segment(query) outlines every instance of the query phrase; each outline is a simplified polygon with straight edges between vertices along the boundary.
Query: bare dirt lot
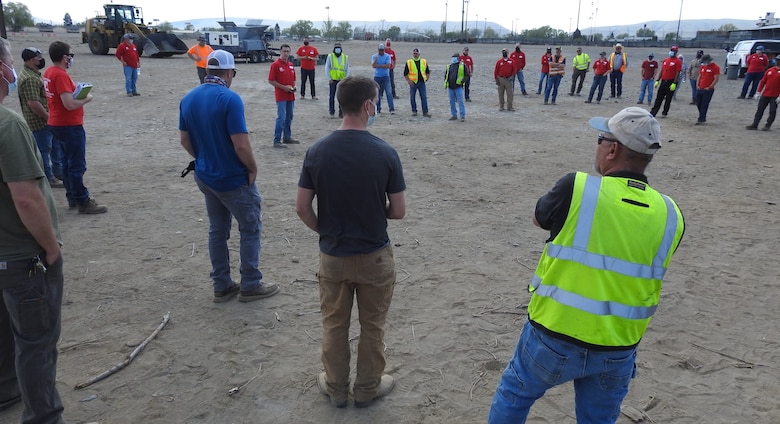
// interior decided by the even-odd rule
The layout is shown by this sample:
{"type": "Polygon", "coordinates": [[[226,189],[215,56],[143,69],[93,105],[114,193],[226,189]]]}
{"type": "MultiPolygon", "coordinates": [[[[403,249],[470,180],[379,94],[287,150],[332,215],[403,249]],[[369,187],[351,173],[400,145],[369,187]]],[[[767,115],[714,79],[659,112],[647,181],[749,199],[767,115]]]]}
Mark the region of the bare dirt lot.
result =
{"type": "MultiPolygon", "coordinates": [[[[434,71],[427,92],[433,118],[413,117],[401,68],[395,77],[399,95],[394,116],[385,109],[371,130],[399,151],[407,180],[408,217],[388,226],[397,258],[398,278],[386,334],[388,369],[398,383],[391,394],[368,409],[334,409],[316,389],[321,332],[316,275],[318,267],[317,237],[295,217],[294,200],[300,165],[307,146],[339,125],[328,117],[325,67],[317,68],[317,100],[297,100],[292,134],[303,143],[282,151],[271,147],[275,110],[272,87],[266,83],[269,64],[240,64],[233,88],[243,97],[259,170],[258,183],[263,199],[262,269],[266,280],[281,285],[281,295],[253,303],[212,304],[205,207],[191,176],[178,177],[190,159],[178,143],[178,101],[198,83],[194,65],[186,56],[158,59],[142,58],[141,97],[126,98],[120,64],[113,56],[93,56],[76,34],[10,34],[17,70],[21,70],[20,50],[30,44],[44,49],[56,38],[70,42],[76,55],[71,74],[75,81],[93,82],[95,100],[86,106],[87,161],[86,183],[94,198],[110,207],[107,214],[86,217],[68,209],[63,190],[56,189],[64,247],[66,282],[58,380],[68,423],[484,423],[500,375],[516,344],[529,296],[527,288],[547,234],[530,223],[535,201],[568,171],[591,171],[597,133],[586,125],[591,116],[609,116],[637,101],[639,66],[651,49],[630,49],[623,98],[584,105],[585,97],[567,96],[571,76],[564,77],[556,106],[544,106],[536,91],[542,46],[526,46],[528,97],[516,96],[514,113],[500,112],[492,73],[502,45],[470,45],[477,66],[465,122],[451,122],[442,71],[460,45],[393,43],[400,60],[406,60],[418,46],[434,71]],[[126,369],[84,390],[73,387],[118,363],[158,326],[167,311],[172,321],[126,369]]],[[[686,218],[687,232],[667,274],[660,307],[639,349],[638,373],[624,404],[640,409],[653,400],[646,413],[656,423],[780,423],[780,336],[777,329],[780,232],[780,139],[780,126],[770,132],[746,132],[758,102],[737,99],[742,82],[720,79],[705,126],[695,126],[696,108],[690,102],[690,86],[683,85],[667,119],[660,119],[666,143],[647,171],[652,186],[676,199],[686,218]]],[[[532,408],[530,423],[575,423],[572,386],[568,385],[552,390],[532,408]]],[[[376,42],[344,42],[354,74],[371,75],[370,62],[376,42]]],[[[18,422],[20,406],[0,414],[0,423],[18,422]]],[[[607,47],[585,47],[593,61],[607,47]]],[[[16,95],[7,98],[4,105],[19,110],[16,95]]],[[[723,64],[724,52],[713,51],[716,63],[723,64]]],[[[322,54],[332,49],[328,43],[316,44],[322,54]]],[[[564,54],[571,58],[575,46],[564,46],[564,54]]],[[[656,48],[657,60],[667,49],[656,48]]]]}

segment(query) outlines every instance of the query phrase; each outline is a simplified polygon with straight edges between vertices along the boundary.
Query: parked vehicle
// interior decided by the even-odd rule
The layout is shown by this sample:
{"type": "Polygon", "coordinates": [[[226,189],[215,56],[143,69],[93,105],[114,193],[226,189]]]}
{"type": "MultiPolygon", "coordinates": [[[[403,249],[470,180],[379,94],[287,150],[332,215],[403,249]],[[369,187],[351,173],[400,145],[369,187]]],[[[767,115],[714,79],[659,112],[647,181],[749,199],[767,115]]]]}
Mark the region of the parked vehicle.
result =
{"type": "Polygon", "coordinates": [[[219,22],[225,31],[211,31],[203,33],[206,41],[212,48],[225,50],[233,54],[236,59],[245,59],[252,63],[266,62],[273,56],[279,56],[278,49],[270,47],[270,40],[273,39],[273,29],[269,29],[269,25],[252,25],[238,26],[233,22],[229,21],[219,22]]]}
{"type": "Polygon", "coordinates": [[[729,49],[726,58],[724,72],[731,76],[735,75],[740,78],[743,78],[747,68],[746,60],[749,55],[756,52],[756,47],[760,45],[764,47],[764,52],[770,59],[776,56],[780,53],[780,40],[744,40],[737,43],[733,49],[729,49]]]}
{"type": "Polygon", "coordinates": [[[86,29],[82,34],[82,43],[88,43],[91,52],[96,55],[107,55],[110,48],[116,48],[121,42],[124,34],[131,33],[136,35],[135,43],[139,56],[145,52],[151,57],[167,57],[177,54],[185,54],[188,49],[186,44],[174,34],[150,28],[144,23],[142,9],[136,6],[113,4],[104,4],[104,15],[86,20],[86,29]]]}

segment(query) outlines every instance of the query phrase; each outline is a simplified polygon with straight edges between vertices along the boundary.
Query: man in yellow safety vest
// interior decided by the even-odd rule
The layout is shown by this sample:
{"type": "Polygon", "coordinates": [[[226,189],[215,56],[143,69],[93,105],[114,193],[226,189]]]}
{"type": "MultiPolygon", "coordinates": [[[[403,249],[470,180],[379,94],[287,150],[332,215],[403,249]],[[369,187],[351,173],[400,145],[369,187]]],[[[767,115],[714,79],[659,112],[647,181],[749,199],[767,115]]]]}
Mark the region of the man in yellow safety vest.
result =
{"type": "Polygon", "coordinates": [[[410,99],[412,111],[412,116],[417,116],[417,112],[416,93],[419,92],[423,116],[430,118],[427,99],[426,81],[428,80],[430,73],[426,59],[420,57],[420,53],[418,48],[413,48],[413,57],[407,60],[404,71],[404,76],[408,83],[410,88],[410,99]]]}
{"type": "Polygon", "coordinates": [[[525,422],[532,404],[551,388],[569,381],[574,381],[576,421],[580,423],[615,423],[621,413],[620,406],[635,372],[636,350],[658,305],[664,275],[684,232],[683,216],[673,200],[650,187],[644,174],[646,168],[661,145],[661,124],[647,111],[638,107],[628,107],[610,118],[592,118],[589,125],[600,131],[595,159],[596,177],[580,172],[566,175],[546,194],[538,200],[533,219],[535,225],[551,232],[529,288],[532,293],[528,308],[528,317],[515,351],[498,385],[488,419],[489,424],[525,422]]]}
{"type": "MultiPolygon", "coordinates": [[[[325,65],[325,71],[328,76],[329,82],[329,114],[331,118],[335,118],[335,106],[336,88],[338,83],[350,74],[348,56],[343,52],[341,42],[335,42],[332,53],[328,54],[325,65]]],[[[341,108],[339,105],[339,118],[343,117],[341,108]]]]}

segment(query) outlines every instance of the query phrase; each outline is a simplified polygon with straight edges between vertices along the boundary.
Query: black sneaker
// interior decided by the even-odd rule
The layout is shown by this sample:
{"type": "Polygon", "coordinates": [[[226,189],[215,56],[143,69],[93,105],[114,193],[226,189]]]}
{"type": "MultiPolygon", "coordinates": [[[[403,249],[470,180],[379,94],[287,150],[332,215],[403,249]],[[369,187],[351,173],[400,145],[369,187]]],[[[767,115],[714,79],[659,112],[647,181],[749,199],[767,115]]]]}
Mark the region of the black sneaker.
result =
{"type": "Polygon", "coordinates": [[[239,302],[249,302],[273,296],[279,292],[279,287],[274,284],[261,284],[259,287],[251,291],[241,291],[239,294],[239,302]]]}
{"type": "Polygon", "coordinates": [[[284,138],[282,142],[285,144],[300,144],[300,141],[296,139],[290,138],[284,138]]]}
{"type": "Polygon", "coordinates": [[[274,142],[273,145],[274,148],[281,148],[283,149],[288,147],[286,145],[281,143],[282,142],[274,142]]]}
{"type": "Polygon", "coordinates": [[[222,303],[227,301],[231,299],[240,292],[240,285],[234,283],[228,288],[224,290],[220,291],[214,291],[214,295],[213,302],[216,303],[222,303]]]}

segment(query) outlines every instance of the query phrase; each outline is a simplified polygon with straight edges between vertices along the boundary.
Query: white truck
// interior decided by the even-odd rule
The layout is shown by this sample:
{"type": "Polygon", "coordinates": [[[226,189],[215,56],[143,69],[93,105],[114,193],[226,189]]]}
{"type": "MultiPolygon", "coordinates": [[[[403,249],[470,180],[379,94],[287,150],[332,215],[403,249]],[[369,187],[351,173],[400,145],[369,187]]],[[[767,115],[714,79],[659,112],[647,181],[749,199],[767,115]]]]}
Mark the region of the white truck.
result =
{"type": "Polygon", "coordinates": [[[737,43],[734,48],[728,50],[724,72],[728,75],[728,79],[732,79],[743,78],[747,68],[746,60],[749,55],[756,52],[756,47],[760,46],[764,46],[764,52],[770,59],[776,57],[780,52],[780,40],[764,39],[766,40],[744,40],[737,43]]]}

